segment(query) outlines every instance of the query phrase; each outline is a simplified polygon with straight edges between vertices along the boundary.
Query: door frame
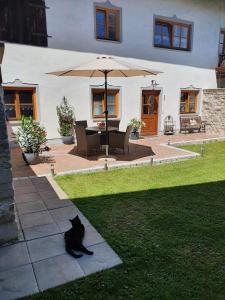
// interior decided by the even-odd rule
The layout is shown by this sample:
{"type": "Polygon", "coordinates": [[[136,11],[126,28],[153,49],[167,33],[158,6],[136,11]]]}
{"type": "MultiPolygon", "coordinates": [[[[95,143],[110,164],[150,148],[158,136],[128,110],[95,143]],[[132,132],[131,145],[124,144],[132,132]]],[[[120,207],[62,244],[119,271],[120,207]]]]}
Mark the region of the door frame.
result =
{"type": "Polygon", "coordinates": [[[154,89],[150,86],[148,87],[142,87],[140,90],[140,102],[139,106],[140,110],[139,111],[140,120],[142,120],[142,95],[143,91],[155,91],[159,92],[158,109],[158,118],[157,127],[157,131],[156,135],[160,135],[159,134],[161,131],[162,118],[163,112],[162,108],[163,98],[165,98],[165,96],[163,96],[163,89],[162,87],[158,87],[154,89]]]}

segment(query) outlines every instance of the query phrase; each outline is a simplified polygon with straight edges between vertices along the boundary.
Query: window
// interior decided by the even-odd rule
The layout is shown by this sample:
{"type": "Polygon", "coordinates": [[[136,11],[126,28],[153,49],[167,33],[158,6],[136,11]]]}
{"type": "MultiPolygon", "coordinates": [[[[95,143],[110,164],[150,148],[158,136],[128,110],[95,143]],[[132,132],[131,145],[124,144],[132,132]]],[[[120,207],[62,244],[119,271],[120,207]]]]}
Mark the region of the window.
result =
{"type": "Polygon", "coordinates": [[[33,45],[40,46],[47,46],[48,42],[47,30],[46,19],[46,14],[45,12],[46,8],[44,0],[0,0],[0,40],[17,43],[33,45]]]}
{"type": "Polygon", "coordinates": [[[219,51],[220,56],[221,55],[225,55],[225,30],[221,30],[220,35],[219,51]]]}
{"type": "Polygon", "coordinates": [[[4,99],[6,116],[8,120],[20,120],[20,119],[22,115],[27,117],[32,116],[32,118],[36,120],[37,119],[35,90],[29,88],[25,89],[25,88],[21,89],[11,88],[5,88],[4,91],[4,99]]]}
{"type": "Polygon", "coordinates": [[[155,47],[166,48],[182,50],[190,50],[191,44],[191,31],[192,27],[191,25],[172,22],[160,20],[156,20],[155,22],[154,37],[154,45],[155,47]]]}
{"type": "Polygon", "coordinates": [[[197,111],[197,100],[198,92],[196,91],[181,91],[180,108],[180,112],[181,114],[190,113],[196,113],[197,111]]]}
{"type": "MultiPolygon", "coordinates": [[[[105,116],[104,114],[105,108],[105,94],[104,90],[103,90],[96,89],[92,90],[92,112],[93,118],[101,118],[105,116]]],[[[108,103],[108,109],[109,117],[112,118],[117,118],[118,116],[118,105],[119,91],[117,90],[108,90],[108,99],[107,97],[108,103]]]]}
{"type": "Polygon", "coordinates": [[[98,39],[114,41],[120,41],[120,10],[116,9],[100,8],[96,7],[96,38],[98,39]]]}

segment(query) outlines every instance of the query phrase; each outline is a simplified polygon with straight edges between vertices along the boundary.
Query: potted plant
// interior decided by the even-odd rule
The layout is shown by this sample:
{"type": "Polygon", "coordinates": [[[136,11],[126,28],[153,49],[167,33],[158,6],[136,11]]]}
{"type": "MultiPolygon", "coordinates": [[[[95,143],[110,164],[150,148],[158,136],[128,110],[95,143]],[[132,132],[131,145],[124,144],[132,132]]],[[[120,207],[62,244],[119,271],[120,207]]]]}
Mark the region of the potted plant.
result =
{"type": "Polygon", "coordinates": [[[139,139],[139,133],[141,128],[144,127],[145,127],[145,123],[142,121],[136,118],[132,118],[134,119],[131,119],[129,125],[133,126],[132,127],[132,131],[130,137],[131,139],[135,140],[139,139]]]}
{"type": "Polygon", "coordinates": [[[23,158],[27,164],[31,164],[39,155],[41,151],[41,147],[45,142],[46,144],[46,132],[44,128],[33,121],[32,117],[26,117],[22,116],[21,121],[21,125],[18,129],[16,133],[16,139],[23,151],[22,154],[23,158]]]}
{"type": "Polygon", "coordinates": [[[60,105],[56,107],[59,125],[59,127],[58,131],[61,136],[63,144],[72,144],[74,140],[73,135],[73,125],[75,120],[74,115],[74,110],[72,106],[70,104],[69,106],[68,100],[64,97],[61,104],[60,105]]]}

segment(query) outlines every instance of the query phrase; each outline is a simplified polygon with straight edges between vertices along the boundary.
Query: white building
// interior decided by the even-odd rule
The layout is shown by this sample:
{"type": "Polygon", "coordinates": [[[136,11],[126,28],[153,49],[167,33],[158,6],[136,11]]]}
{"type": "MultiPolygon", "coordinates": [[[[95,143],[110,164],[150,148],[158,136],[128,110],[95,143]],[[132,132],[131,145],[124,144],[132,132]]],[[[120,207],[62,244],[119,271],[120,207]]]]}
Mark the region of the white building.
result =
{"type": "Polygon", "coordinates": [[[36,119],[46,127],[49,139],[58,139],[56,107],[65,96],[74,107],[77,120],[87,120],[90,125],[101,119],[104,108],[103,79],[67,77],[56,78],[45,73],[63,69],[88,61],[100,55],[118,56],[122,60],[127,60],[133,64],[146,67],[164,72],[158,76],[126,78],[114,78],[109,80],[111,95],[110,118],[121,120],[120,127],[124,130],[132,117],[136,117],[144,120],[148,126],[144,129],[144,134],[162,134],[165,116],[172,115],[176,124],[176,129],[179,130],[180,116],[185,114],[196,115],[201,115],[202,95],[202,89],[217,88],[216,68],[219,60],[225,53],[225,0],[116,0],[96,2],[92,0],[1,0],[0,20],[0,38],[5,44],[5,54],[2,69],[5,92],[5,101],[6,109],[10,122],[15,123],[19,119],[21,114],[33,114],[36,119]],[[152,87],[152,80],[157,81],[157,86],[152,87]],[[16,12],[17,18],[13,17],[16,12]]]}

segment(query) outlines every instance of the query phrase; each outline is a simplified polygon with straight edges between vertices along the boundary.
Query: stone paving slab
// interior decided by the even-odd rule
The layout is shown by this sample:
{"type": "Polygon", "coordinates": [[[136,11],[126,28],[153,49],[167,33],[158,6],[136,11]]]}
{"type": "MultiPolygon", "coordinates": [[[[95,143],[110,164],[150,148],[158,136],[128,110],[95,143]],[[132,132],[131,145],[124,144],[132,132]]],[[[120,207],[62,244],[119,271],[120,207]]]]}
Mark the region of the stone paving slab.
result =
{"type": "Polygon", "coordinates": [[[30,202],[34,202],[38,201],[42,199],[40,195],[37,192],[33,193],[22,194],[18,195],[15,189],[15,203],[21,203],[30,202]]]}
{"type": "Polygon", "coordinates": [[[85,256],[81,257],[78,261],[85,274],[88,275],[96,272],[96,268],[98,271],[113,267],[122,263],[121,259],[119,257],[106,242],[102,242],[104,243],[94,245],[87,248],[95,253],[94,254],[93,256],[85,256]]]}
{"type": "Polygon", "coordinates": [[[0,271],[7,270],[23,265],[29,264],[30,262],[29,254],[28,253],[27,246],[25,242],[21,242],[23,243],[19,243],[7,246],[4,246],[0,248],[0,271]]]}
{"type": "Polygon", "coordinates": [[[36,262],[41,260],[59,255],[65,253],[64,238],[62,234],[56,234],[58,235],[54,235],[36,239],[27,242],[27,244],[31,260],[31,262],[36,262]]]}
{"type": "Polygon", "coordinates": [[[55,222],[57,223],[61,221],[66,221],[70,219],[72,219],[77,215],[79,214],[79,210],[74,206],[68,206],[70,207],[66,207],[55,209],[50,211],[50,213],[55,222]]]}
{"type": "Polygon", "coordinates": [[[11,300],[39,292],[39,288],[38,288],[36,279],[34,275],[33,268],[31,264],[26,265],[18,267],[8,270],[0,272],[0,299],[3,300],[11,300]]]}
{"type": "Polygon", "coordinates": [[[74,204],[69,200],[60,200],[56,197],[57,198],[46,198],[43,200],[45,204],[45,205],[49,210],[52,209],[60,208],[68,206],[74,206],[74,204]]]}
{"type": "Polygon", "coordinates": [[[48,224],[50,223],[54,223],[54,222],[49,212],[47,211],[41,211],[43,212],[39,212],[22,215],[20,217],[20,221],[23,229],[26,228],[35,226],[48,224]]]}
{"type": "Polygon", "coordinates": [[[38,212],[46,210],[46,206],[45,206],[43,201],[34,201],[36,202],[32,202],[16,204],[17,210],[19,215],[21,215],[31,213],[38,212]]]}
{"type": "Polygon", "coordinates": [[[31,227],[23,229],[24,234],[25,238],[27,241],[43,237],[57,234],[58,233],[62,233],[58,226],[54,223],[50,223],[50,224],[43,225],[31,227]]]}
{"type": "Polygon", "coordinates": [[[61,255],[57,256],[38,262],[34,263],[34,269],[41,292],[46,289],[51,288],[82,277],[85,276],[84,272],[81,268],[77,260],[71,257],[66,254],[61,255]],[[46,273],[46,269],[48,270],[46,273]]]}
{"type": "Polygon", "coordinates": [[[110,247],[103,238],[90,223],[87,219],[70,200],[66,199],[66,195],[55,182],[44,177],[38,178],[32,177],[24,180],[20,179],[14,181],[16,200],[16,209],[18,212],[18,219],[22,229],[21,236],[24,236],[24,241],[19,240],[17,243],[0,247],[0,298],[5,300],[18,298],[60,285],[98,271],[115,266],[122,263],[118,256],[110,247]],[[94,256],[89,256],[84,254],[82,258],[76,259],[66,253],[64,242],[64,232],[71,228],[71,224],[68,219],[74,218],[78,214],[82,222],[85,226],[86,230],[84,241],[85,246],[94,251],[94,256]]]}

